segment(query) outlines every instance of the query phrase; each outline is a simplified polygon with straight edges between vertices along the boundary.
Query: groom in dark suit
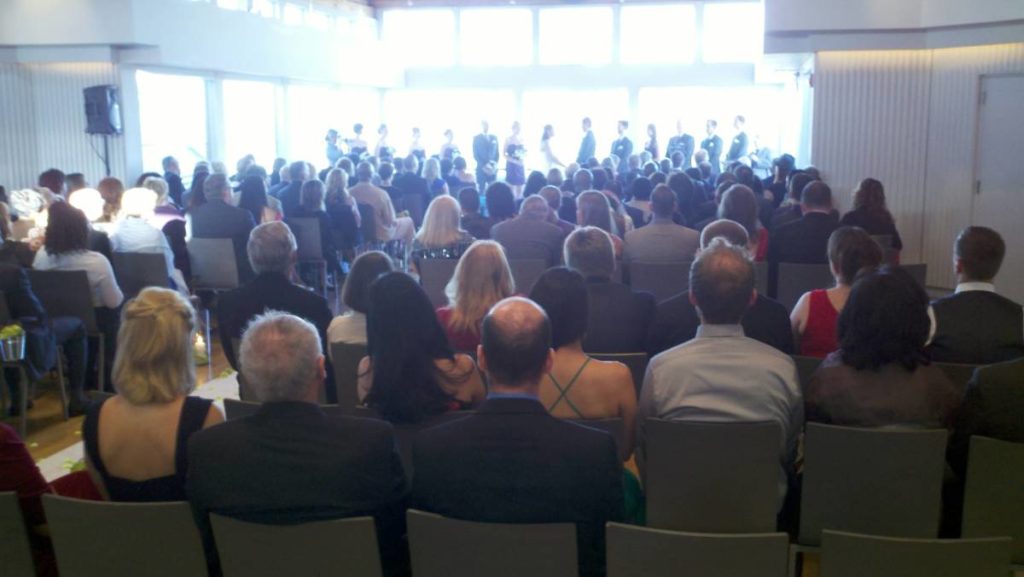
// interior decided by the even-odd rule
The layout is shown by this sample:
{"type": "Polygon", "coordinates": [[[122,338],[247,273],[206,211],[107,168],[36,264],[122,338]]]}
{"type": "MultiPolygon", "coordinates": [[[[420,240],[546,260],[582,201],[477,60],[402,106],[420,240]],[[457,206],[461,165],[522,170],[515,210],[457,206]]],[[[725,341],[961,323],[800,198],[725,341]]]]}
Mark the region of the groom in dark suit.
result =
{"type": "Polygon", "coordinates": [[[604,524],[623,519],[622,471],[613,439],[607,434],[552,417],[538,400],[540,380],[549,372],[553,361],[550,324],[544,312],[533,302],[519,297],[500,301],[484,319],[478,359],[491,384],[489,397],[475,415],[421,432],[415,441],[413,451],[414,484],[412,506],[449,517],[480,522],[519,523],[577,523],[581,575],[601,575],[604,558],[604,524]]]}
{"type": "Polygon", "coordinates": [[[482,129],[481,133],[475,136],[473,142],[473,154],[476,165],[476,177],[478,190],[484,191],[490,183],[495,181],[494,169],[496,168],[499,155],[499,144],[496,136],[489,133],[489,125],[486,120],[481,123],[482,129]]]}

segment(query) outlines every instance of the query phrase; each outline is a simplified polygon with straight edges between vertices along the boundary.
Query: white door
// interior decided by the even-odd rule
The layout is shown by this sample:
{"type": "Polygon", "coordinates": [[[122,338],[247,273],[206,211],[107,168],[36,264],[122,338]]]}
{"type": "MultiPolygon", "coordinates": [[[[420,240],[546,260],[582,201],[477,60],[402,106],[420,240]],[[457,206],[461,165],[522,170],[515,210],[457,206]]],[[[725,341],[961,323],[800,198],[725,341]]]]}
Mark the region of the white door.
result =
{"type": "Polygon", "coordinates": [[[1007,253],[996,282],[998,292],[1020,303],[1024,303],[1024,75],[988,76],[982,78],[977,155],[977,178],[973,208],[973,224],[993,228],[1003,236],[1007,247],[1007,253]]]}

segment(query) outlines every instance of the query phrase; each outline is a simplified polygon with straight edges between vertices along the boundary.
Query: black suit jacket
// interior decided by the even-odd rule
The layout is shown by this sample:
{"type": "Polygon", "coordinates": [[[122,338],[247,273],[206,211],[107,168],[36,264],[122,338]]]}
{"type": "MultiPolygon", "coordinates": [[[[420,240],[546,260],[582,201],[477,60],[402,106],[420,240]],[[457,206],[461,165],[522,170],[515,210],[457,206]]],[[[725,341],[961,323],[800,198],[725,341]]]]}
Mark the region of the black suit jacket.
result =
{"type": "Polygon", "coordinates": [[[112,246],[108,234],[102,231],[95,230],[90,227],[88,235],[88,250],[100,253],[109,261],[112,259],[112,246]]]}
{"type": "Polygon", "coordinates": [[[647,335],[655,314],[656,300],[652,294],[644,292],[637,292],[625,285],[598,279],[587,279],[587,286],[589,304],[588,327],[583,343],[584,350],[591,353],[624,353],[645,351],[647,335]]]}
{"type": "Polygon", "coordinates": [[[482,133],[475,136],[473,142],[473,155],[478,167],[490,162],[497,162],[499,149],[497,137],[492,134],[486,134],[482,133]]]}
{"type": "Polygon", "coordinates": [[[402,519],[406,482],[391,425],[382,421],[327,415],[314,404],[299,402],[265,403],[256,414],[199,431],[189,438],[189,458],[186,490],[201,529],[209,538],[208,513],[216,513],[250,522],[283,525],[367,515],[376,517],[382,557],[385,561],[396,558],[403,527],[402,519]]]}
{"type": "Polygon", "coordinates": [[[254,276],[248,260],[246,247],[249,235],[255,225],[252,213],[246,210],[231,206],[220,200],[211,200],[190,210],[192,235],[195,238],[232,239],[237,265],[241,282],[246,282],[254,276]]]}
{"type": "Polygon", "coordinates": [[[827,248],[829,237],[839,225],[836,213],[830,214],[811,212],[794,221],[781,226],[773,231],[770,238],[768,253],[769,269],[769,294],[775,295],[778,276],[778,263],[828,264],[827,248]]]}
{"type": "Polygon", "coordinates": [[[288,186],[279,191],[278,197],[281,202],[282,209],[285,217],[290,217],[299,207],[301,203],[301,196],[302,182],[290,182],[288,186]]]}
{"type": "Polygon", "coordinates": [[[949,449],[950,463],[963,480],[966,468],[970,435],[979,435],[1016,443],[1024,443],[1024,358],[978,368],[968,385],[960,415],[949,449]]]}
{"type": "Polygon", "coordinates": [[[164,178],[168,185],[168,195],[177,206],[182,206],[182,198],[185,192],[185,188],[180,175],[170,172],[164,173],[164,178]]]}
{"type": "Polygon", "coordinates": [[[25,348],[27,369],[31,380],[36,380],[56,363],[56,342],[49,325],[47,313],[33,292],[29,278],[24,269],[11,264],[0,264],[0,288],[6,301],[11,320],[20,322],[26,334],[25,348]]]}
{"type": "Polygon", "coordinates": [[[412,506],[449,517],[484,522],[519,523],[577,522],[581,575],[597,575],[604,562],[604,523],[623,519],[624,513],[622,472],[613,439],[607,434],[552,417],[537,400],[526,397],[499,397],[488,399],[474,415],[423,431],[413,443],[413,479],[412,506]]]}
{"type": "Polygon", "coordinates": [[[1006,361],[1024,356],[1024,336],[1021,331],[1024,324],[1024,308],[1019,304],[994,292],[978,290],[967,290],[933,301],[932,306],[935,319],[935,332],[928,349],[932,359],[939,362],[974,364],[988,364],[1006,361]]]}
{"type": "MultiPolygon", "coordinates": [[[[659,304],[648,338],[648,354],[652,357],[668,349],[693,339],[700,324],[698,313],[689,300],[689,292],[683,292],[659,304]]],[[[775,348],[785,354],[794,354],[793,334],[788,313],[785,307],[776,301],[758,293],[756,301],[745,313],[741,322],[745,335],[775,348]]]]}

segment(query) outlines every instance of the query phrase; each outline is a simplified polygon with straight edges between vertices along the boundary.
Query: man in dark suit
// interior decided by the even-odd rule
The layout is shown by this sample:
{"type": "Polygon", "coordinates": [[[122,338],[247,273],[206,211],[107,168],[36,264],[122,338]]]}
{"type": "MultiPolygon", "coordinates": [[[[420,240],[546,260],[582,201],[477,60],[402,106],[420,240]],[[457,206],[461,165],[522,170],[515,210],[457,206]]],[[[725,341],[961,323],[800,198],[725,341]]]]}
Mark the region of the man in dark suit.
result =
{"type": "Polygon", "coordinates": [[[583,227],[570,234],[565,242],[564,255],[566,266],[581,273],[586,278],[589,303],[588,330],[583,342],[583,349],[590,353],[624,353],[645,351],[647,334],[654,317],[656,302],[654,296],[645,292],[636,292],[625,285],[610,281],[615,267],[615,261],[611,239],[605,232],[595,227],[583,227]]]}
{"type": "MultiPolygon", "coordinates": [[[[504,221],[493,226],[490,232],[490,237],[502,245],[509,259],[544,259],[549,267],[559,264],[565,234],[559,227],[549,222],[550,209],[546,200],[538,194],[525,199],[520,208],[520,213],[516,218],[504,221]]],[[[525,291],[530,287],[519,287],[525,291]]]]}
{"type": "Polygon", "coordinates": [[[301,190],[304,183],[309,177],[308,172],[308,165],[303,161],[297,161],[289,164],[289,181],[288,185],[280,190],[277,195],[281,202],[282,209],[286,218],[289,218],[299,207],[301,203],[301,190]]]}
{"type": "Polygon", "coordinates": [[[934,301],[930,310],[935,331],[928,348],[933,361],[972,364],[990,364],[1024,356],[1024,312],[1021,305],[996,293],[993,282],[1000,269],[1007,248],[1002,238],[995,230],[986,227],[972,226],[961,231],[954,244],[954,263],[958,284],[953,295],[934,301]]]}
{"type": "Polygon", "coordinates": [[[191,221],[192,237],[197,238],[230,239],[233,243],[240,282],[246,282],[253,276],[247,257],[246,246],[251,230],[256,226],[251,212],[230,205],[231,188],[225,175],[215,174],[207,178],[203,187],[207,202],[191,209],[191,221]]]}
{"type": "Polygon", "coordinates": [[[778,263],[828,264],[827,247],[829,238],[839,224],[836,214],[832,212],[832,196],[830,188],[823,181],[815,181],[804,187],[801,197],[801,218],[784,225],[773,231],[769,245],[770,280],[769,287],[776,287],[778,263]]]}
{"type": "Polygon", "coordinates": [[[617,171],[621,176],[626,170],[627,162],[633,151],[633,144],[626,134],[628,127],[628,121],[624,120],[620,120],[617,124],[617,130],[618,138],[613,142],[611,150],[611,155],[618,158],[617,171]]]}
{"type": "Polygon", "coordinates": [[[701,149],[707,151],[707,160],[711,167],[711,176],[718,175],[721,170],[722,138],[716,134],[717,128],[717,121],[710,119],[706,122],[707,137],[701,142],[701,149]]]}
{"type": "MultiPolygon", "coordinates": [[[[297,242],[288,226],[278,221],[263,224],[253,229],[247,244],[247,255],[256,274],[254,279],[245,285],[221,295],[217,311],[220,337],[225,355],[233,368],[239,370],[239,363],[232,345],[233,339],[240,339],[250,320],[269,310],[283,311],[304,319],[316,327],[326,354],[326,331],[332,319],[332,314],[324,298],[316,293],[291,283],[290,278],[296,259],[297,242]]],[[[334,396],[333,378],[329,377],[327,391],[330,398],[334,396]]]]}
{"type": "Polygon", "coordinates": [[[726,159],[727,163],[737,162],[748,154],[748,137],[744,130],[745,122],[745,117],[739,115],[734,118],[734,127],[737,132],[732,141],[726,159]]]}
{"type": "MultiPolygon", "coordinates": [[[[688,290],[658,304],[648,337],[647,352],[652,357],[668,349],[693,339],[700,324],[698,312],[690,301],[688,290]]],[[[745,336],[767,344],[786,354],[794,354],[794,340],[788,312],[784,306],[765,295],[757,294],[755,302],[744,312],[741,322],[745,336]]],[[[724,219],[712,222],[703,229],[700,239],[702,249],[706,248],[714,238],[723,238],[733,245],[746,248],[749,241],[746,230],[736,222],[724,219]]]]}
{"type": "Polygon", "coordinates": [[[177,160],[172,156],[168,156],[162,159],[162,167],[164,171],[164,178],[168,185],[168,194],[176,206],[182,206],[182,197],[185,193],[185,189],[180,174],[180,166],[177,160]]]}
{"type": "Polygon", "coordinates": [[[551,330],[547,317],[536,304],[520,297],[499,301],[482,322],[482,342],[477,351],[480,367],[487,374],[490,385],[489,397],[473,416],[423,431],[413,443],[414,476],[412,506],[449,517],[482,522],[515,523],[577,523],[581,575],[602,575],[605,522],[621,520],[624,514],[621,469],[614,442],[610,435],[552,417],[539,401],[539,383],[552,367],[551,330]]]}
{"type": "MultiPolygon", "coordinates": [[[[57,346],[62,347],[67,360],[66,374],[69,396],[69,414],[73,416],[83,414],[88,403],[83,393],[87,361],[87,336],[83,321],[74,317],[53,317],[51,326],[48,315],[35,295],[26,271],[12,264],[0,264],[0,286],[10,318],[2,320],[18,321],[25,332],[25,368],[28,379],[33,383],[56,364],[58,351],[57,346]]],[[[4,369],[4,377],[11,392],[10,415],[20,415],[20,391],[18,387],[19,372],[15,369],[4,369]]]]}
{"type": "Polygon", "coordinates": [[[589,116],[582,119],[582,129],[584,134],[576,160],[577,164],[584,168],[589,160],[595,157],[596,151],[596,140],[592,130],[592,124],[589,116]]]}
{"type": "Polygon", "coordinates": [[[674,155],[677,151],[682,155],[682,159],[678,166],[673,167],[682,170],[691,167],[692,158],[694,151],[694,138],[683,130],[683,125],[681,120],[677,120],[677,134],[669,139],[666,150],[666,157],[674,160],[674,155]]]}
{"type": "Polygon", "coordinates": [[[790,177],[786,185],[786,197],[774,212],[772,219],[768,226],[770,230],[774,230],[786,224],[800,219],[802,212],[800,206],[800,200],[802,196],[802,190],[806,185],[815,180],[812,176],[805,172],[799,172],[790,177]]]}
{"type": "Polygon", "coordinates": [[[387,562],[401,557],[402,512],[406,483],[391,425],[382,421],[327,415],[316,404],[327,371],[317,329],[303,319],[280,312],[271,312],[256,318],[247,330],[241,343],[241,368],[258,401],[264,404],[255,415],[225,423],[193,435],[189,441],[189,461],[186,489],[200,527],[209,538],[208,514],[214,513],[256,523],[285,525],[372,514],[376,518],[382,559],[387,562]]]}
{"type": "Polygon", "coordinates": [[[487,185],[495,180],[494,168],[497,164],[499,152],[499,144],[496,136],[489,133],[489,125],[486,120],[481,122],[482,132],[474,137],[473,144],[473,155],[476,162],[476,175],[478,190],[486,190],[487,185]]]}

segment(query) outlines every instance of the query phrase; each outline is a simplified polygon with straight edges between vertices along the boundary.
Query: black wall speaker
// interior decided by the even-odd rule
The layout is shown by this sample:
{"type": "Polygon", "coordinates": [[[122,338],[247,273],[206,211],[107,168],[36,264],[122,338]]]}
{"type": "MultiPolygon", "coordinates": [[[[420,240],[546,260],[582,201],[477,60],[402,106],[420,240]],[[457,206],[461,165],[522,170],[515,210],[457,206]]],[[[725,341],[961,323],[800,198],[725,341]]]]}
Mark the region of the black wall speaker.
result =
{"type": "Polygon", "coordinates": [[[118,87],[111,85],[101,85],[84,88],[83,92],[87,126],[85,131],[89,134],[103,134],[108,135],[121,134],[122,128],[119,102],[118,97],[118,87]]]}

